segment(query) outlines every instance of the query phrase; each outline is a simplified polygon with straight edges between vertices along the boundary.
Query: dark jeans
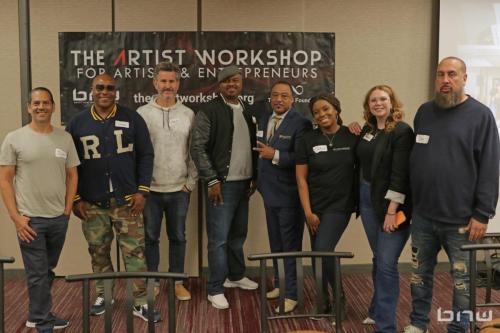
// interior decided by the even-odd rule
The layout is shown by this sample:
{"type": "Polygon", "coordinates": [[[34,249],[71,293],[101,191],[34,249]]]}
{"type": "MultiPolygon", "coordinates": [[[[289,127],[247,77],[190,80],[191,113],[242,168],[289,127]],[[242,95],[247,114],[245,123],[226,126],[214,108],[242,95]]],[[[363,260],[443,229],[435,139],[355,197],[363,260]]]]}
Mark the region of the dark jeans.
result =
{"type": "MultiPolygon", "coordinates": [[[[280,252],[301,251],[302,247],[302,239],[304,227],[304,217],[299,203],[296,207],[272,207],[265,205],[265,209],[268,234],[271,252],[280,252]]],[[[285,297],[290,299],[297,300],[297,282],[296,259],[284,259],[285,281],[285,297]]],[[[277,261],[273,259],[274,275],[274,286],[279,287],[278,277],[279,279],[277,261]]]]}
{"type": "Polygon", "coordinates": [[[161,229],[161,224],[164,214],[166,219],[166,229],[169,242],[169,272],[180,273],[184,272],[185,252],[186,247],[185,228],[185,223],[190,197],[190,193],[181,191],[168,193],[151,192],[147,199],[144,211],[145,235],[145,250],[146,262],[148,271],[157,272],[160,259],[159,246],[159,241],[161,229]]]}
{"type": "Polygon", "coordinates": [[[434,270],[437,260],[438,253],[443,247],[449,258],[454,284],[452,309],[454,316],[453,320],[447,325],[448,332],[465,332],[469,327],[470,318],[466,310],[469,310],[470,287],[469,266],[469,252],[460,250],[460,246],[471,243],[468,239],[469,234],[458,231],[466,225],[443,223],[423,217],[417,213],[413,213],[412,232],[412,247],[413,275],[411,280],[412,312],[410,316],[411,324],[425,330],[429,322],[428,315],[431,309],[434,270]],[[461,321],[457,320],[459,313],[461,321]]]}
{"type": "MultiPolygon", "coordinates": [[[[335,248],[346,228],[350,219],[351,214],[335,212],[328,213],[319,214],[320,224],[317,233],[314,235],[310,234],[311,242],[312,251],[327,251],[331,252],[335,251],[335,248]]],[[[323,290],[324,294],[329,300],[328,291],[328,283],[333,291],[334,283],[334,258],[329,258],[322,260],[323,290]]]]}
{"type": "Polygon", "coordinates": [[[207,211],[208,260],[209,270],[210,273],[207,287],[209,296],[224,293],[224,289],[223,284],[226,277],[233,281],[239,280],[244,277],[245,269],[245,260],[243,250],[243,245],[246,239],[248,222],[248,211],[249,201],[248,192],[250,184],[250,180],[243,181],[232,181],[221,183],[221,191],[223,199],[223,204],[215,206],[208,197],[205,187],[205,195],[207,211]]]}
{"type": "Polygon", "coordinates": [[[410,228],[403,228],[391,233],[384,232],[382,228],[383,221],[378,220],[372,206],[371,199],[371,185],[363,180],[360,185],[360,211],[363,224],[373,255],[372,277],[374,288],[374,292],[368,314],[373,319],[376,321],[376,328],[375,332],[383,332],[385,333],[396,332],[396,315],[400,289],[399,284],[398,259],[409,237],[410,228]]]}
{"type": "Polygon", "coordinates": [[[65,241],[65,238],[68,225],[69,216],[63,215],[53,218],[31,217],[29,223],[30,226],[37,234],[34,240],[29,243],[19,240],[20,247],[25,269],[29,298],[29,308],[28,321],[37,322],[37,329],[49,329],[53,327],[54,323],[54,317],[50,312],[52,307],[51,288],[55,275],[53,270],[56,266],[65,241]]]}

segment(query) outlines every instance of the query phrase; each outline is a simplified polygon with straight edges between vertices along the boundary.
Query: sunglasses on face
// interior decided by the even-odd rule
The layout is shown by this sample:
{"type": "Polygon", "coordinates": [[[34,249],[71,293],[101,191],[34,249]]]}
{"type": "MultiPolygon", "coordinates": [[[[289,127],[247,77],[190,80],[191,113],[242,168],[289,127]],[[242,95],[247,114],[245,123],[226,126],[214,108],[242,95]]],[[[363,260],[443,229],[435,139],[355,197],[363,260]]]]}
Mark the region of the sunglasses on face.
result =
{"type": "Polygon", "coordinates": [[[115,85],[114,85],[96,84],[95,89],[100,92],[106,89],[107,91],[111,92],[115,91],[115,85]]]}

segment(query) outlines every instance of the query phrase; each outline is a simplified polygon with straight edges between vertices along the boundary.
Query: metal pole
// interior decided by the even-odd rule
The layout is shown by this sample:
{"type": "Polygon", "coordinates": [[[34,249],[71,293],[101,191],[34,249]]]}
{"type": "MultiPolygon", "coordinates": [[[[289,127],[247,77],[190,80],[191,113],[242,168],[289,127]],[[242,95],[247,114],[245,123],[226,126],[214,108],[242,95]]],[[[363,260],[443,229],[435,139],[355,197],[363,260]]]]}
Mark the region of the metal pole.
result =
{"type": "Polygon", "coordinates": [[[28,95],[31,90],[32,85],[31,68],[31,59],[30,36],[30,4],[29,0],[19,0],[18,4],[19,32],[19,39],[20,73],[21,109],[21,115],[22,125],[27,125],[30,121],[30,116],[26,110],[26,106],[28,103],[28,95]]]}
{"type": "Polygon", "coordinates": [[[470,275],[470,310],[472,313],[472,318],[470,318],[471,333],[476,333],[476,322],[475,318],[476,314],[476,273],[477,269],[476,264],[476,249],[469,252],[470,258],[470,269],[469,267],[470,275]]]}
{"type": "Polygon", "coordinates": [[[336,309],[335,307],[335,312],[336,332],[343,332],[342,327],[342,319],[341,315],[342,313],[341,294],[342,290],[341,275],[340,257],[334,257],[334,290],[335,296],[334,294],[336,309]]]}
{"type": "Polygon", "coordinates": [[[4,263],[2,263],[4,262],[0,263],[0,311],[0,320],[1,324],[0,325],[0,333],[4,333],[5,332],[4,323],[4,263]]]}
{"type": "Polygon", "coordinates": [[[90,291],[90,283],[88,279],[87,279],[83,281],[83,300],[82,298],[83,304],[83,319],[82,317],[83,325],[83,332],[86,333],[90,333],[90,315],[89,317],[90,309],[89,299],[90,291]]]}
{"type": "MultiPolygon", "coordinates": [[[[119,240],[119,236],[117,236],[115,242],[116,240],[116,259],[117,271],[119,272],[121,271],[120,252],[119,240]]],[[[115,0],[111,0],[111,32],[115,33],[115,0]]]]}
{"type": "Polygon", "coordinates": [[[260,302],[261,302],[260,306],[261,324],[261,332],[263,333],[267,333],[267,315],[266,288],[266,266],[267,260],[265,259],[261,259],[260,262],[260,302]]]}
{"type": "MultiPolygon", "coordinates": [[[[204,200],[204,187],[201,179],[198,183],[198,236],[198,276],[202,276],[203,262],[203,223],[205,215],[203,206],[204,200]]],[[[195,48],[198,49],[199,45],[199,37],[202,25],[202,0],[197,0],[197,33],[195,43],[195,48]]],[[[207,209],[206,205],[204,209],[207,209]]]]}

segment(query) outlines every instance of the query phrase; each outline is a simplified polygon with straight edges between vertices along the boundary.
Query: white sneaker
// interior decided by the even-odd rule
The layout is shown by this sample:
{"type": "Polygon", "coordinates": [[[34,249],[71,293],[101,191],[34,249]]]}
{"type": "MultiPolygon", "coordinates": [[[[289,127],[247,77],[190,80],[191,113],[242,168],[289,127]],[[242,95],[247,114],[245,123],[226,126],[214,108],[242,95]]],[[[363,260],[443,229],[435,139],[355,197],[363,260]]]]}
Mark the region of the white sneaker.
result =
{"type": "Polygon", "coordinates": [[[376,324],[375,320],[368,316],[368,317],[365,318],[362,322],[363,325],[374,325],[376,324]]]}
{"type": "Polygon", "coordinates": [[[226,278],[225,283],[224,281],[223,286],[226,288],[235,288],[237,287],[241,289],[248,290],[254,290],[258,288],[258,283],[255,282],[251,280],[246,277],[244,277],[241,279],[236,281],[232,281],[226,278]]]}
{"type": "Polygon", "coordinates": [[[217,308],[218,309],[225,309],[229,308],[229,305],[227,300],[224,294],[218,294],[214,295],[208,295],[208,301],[210,301],[213,307],[217,308]]]}
{"type": "Polygon", "coordinates": [[[409,325],[405,327],[403,333],[428,333],[428,330],[425,330],[425,331],[417,327],[412,325],[409,325]]]}

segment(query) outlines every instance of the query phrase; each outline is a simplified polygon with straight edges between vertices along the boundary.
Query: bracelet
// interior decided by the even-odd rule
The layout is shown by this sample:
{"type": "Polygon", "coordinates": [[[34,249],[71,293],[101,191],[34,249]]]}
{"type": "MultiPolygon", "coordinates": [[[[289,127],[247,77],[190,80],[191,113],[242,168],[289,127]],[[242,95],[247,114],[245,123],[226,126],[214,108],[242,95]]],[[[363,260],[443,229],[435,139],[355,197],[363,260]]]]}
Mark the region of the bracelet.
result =
{"type": "Polygon", "coordinates": [[[397,214],[396,213],[392,213],[386,212],[386,215],[392,216],[397,214]]]}

